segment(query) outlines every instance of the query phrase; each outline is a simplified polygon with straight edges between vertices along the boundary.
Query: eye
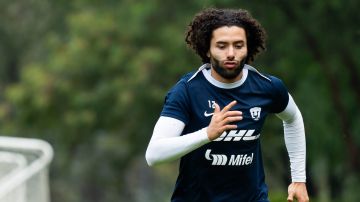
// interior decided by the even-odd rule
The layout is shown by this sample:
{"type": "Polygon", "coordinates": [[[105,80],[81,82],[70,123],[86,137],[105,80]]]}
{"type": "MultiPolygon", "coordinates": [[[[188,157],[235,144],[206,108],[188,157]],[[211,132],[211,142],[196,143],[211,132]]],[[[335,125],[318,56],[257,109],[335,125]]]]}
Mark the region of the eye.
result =
{"type": "Polygon", "coordinates": [[[218,44],[217,47],[217,48],[221,49],[225,49],[226,47],[226,46],[222,44],[218,44]]]}
{"type": "Polygon", "coordinates": [[[241,44],[236,44],[235,47],[236,49],[240,49],[244,46],[241,44]]]}

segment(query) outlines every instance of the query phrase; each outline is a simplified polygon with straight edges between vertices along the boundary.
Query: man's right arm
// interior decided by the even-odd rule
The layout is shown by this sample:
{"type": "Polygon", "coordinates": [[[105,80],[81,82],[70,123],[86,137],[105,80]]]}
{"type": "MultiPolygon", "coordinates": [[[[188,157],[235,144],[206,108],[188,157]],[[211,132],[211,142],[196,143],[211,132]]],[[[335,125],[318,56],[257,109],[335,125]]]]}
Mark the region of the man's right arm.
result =
{"type": "Polygon", "coordinates": [[[242,120],[242,112],[238,111],[230,111],[231,108],[236,105],[237,101],[234,101],[225,106],[221,111],[219,106],[215,103],[215,109],[211,120],[209,126],[188,134],[181,136],[181,134],[185,126],[183,122],[177,119],[163,116],[160,117],[154,128],[153,134],[146,152],[146,158],[147,162],[150,166],[178,159],[184,155],[219,137],[226,130],[236,129],[238,126],[230,123],[242,120]]]}
{"type": "Polygon", "coordinates": [[[185,126],[183,122],[177,119],[163,116],[161,116],[158,120],[154,128],[153,134],[148,146],[146,153],[146,161],[150,166],[175,160],[209,142],[210,142],[207,133],[206,128],[197,131],[186,135],[180,136],[185,126]]]}

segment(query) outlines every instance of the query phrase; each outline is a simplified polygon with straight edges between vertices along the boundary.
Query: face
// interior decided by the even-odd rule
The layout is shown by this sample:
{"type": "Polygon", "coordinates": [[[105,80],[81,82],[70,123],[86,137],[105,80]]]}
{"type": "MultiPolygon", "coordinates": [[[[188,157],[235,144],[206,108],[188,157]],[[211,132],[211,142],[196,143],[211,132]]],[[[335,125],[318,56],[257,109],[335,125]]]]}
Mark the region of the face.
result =
{"type": "Polygon", "coordinates": [[[240,27],[236,26],[224,26],[213,30],[212,37],[210,43],[210,48],[208,53],[208,57],[210,57],[211,67],[212,65],[211,72],[212,76],[217,80],[222,82],[229,83],[234,82],[241,79],[242,75],[242,71],[247,55],[247,47],[246,34],[244,29],[240,27]]]}

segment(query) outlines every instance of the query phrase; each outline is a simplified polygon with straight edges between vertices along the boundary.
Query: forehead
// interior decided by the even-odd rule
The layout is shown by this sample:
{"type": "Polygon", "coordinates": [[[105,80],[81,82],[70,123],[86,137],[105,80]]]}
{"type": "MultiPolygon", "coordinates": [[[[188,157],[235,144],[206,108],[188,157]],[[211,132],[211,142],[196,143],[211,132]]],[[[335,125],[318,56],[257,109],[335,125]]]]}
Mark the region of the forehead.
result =
{"type": "Polygon", "coordinates": [[[212,38],[211,41],[216,43],[217,42],[221,41],[224,42],[229,42],[242,41],[246,42],[246,33],[244,29],[240,27],[236,26],[223,26],[213,30],[212,34],[212,38]]]}

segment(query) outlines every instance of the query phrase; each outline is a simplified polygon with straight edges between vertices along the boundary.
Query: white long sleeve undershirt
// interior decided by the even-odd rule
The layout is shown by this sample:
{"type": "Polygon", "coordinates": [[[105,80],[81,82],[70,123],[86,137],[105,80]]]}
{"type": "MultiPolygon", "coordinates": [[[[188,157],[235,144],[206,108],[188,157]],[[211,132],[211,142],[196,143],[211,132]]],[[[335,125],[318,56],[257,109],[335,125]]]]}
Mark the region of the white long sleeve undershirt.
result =
{"type": "Polygon", "coordinates": [[[284,135],[285,143],[288,153],[290,161],[290,166],[291,172],[292,182],[306,182],[306,147],[305,132],[303,120],[301,113],[298,108],[290,94],[289,95],[289,101],[287,106],[285,110],[277,115],[283,121],[284,135]]]}
{"type": "MultiPolygon", "coordinates": [[[[180,158],[186,154],[210,142],[207,135],[207,127],[204,128],[192,133],[181,136],[181,134],[185,126],[183,122],[177,119],[163,116],[161,116],[158,120],[154,128],[152,137],[149,143],[146,153],[146,159],[149,166],[172,161],[180,158]]],[[[285,144],[289,155],[292,180],[294,182],[306,182],[305,166],[306,148],[304,126],[301,114],[298,108],[290,95],[289,96],[289,101],[287,106],[283,112],[276,115],[283,120],[285,144]]]]}
{"type": "Polygon", "coordinates": [[[158,120],[154,128],[153,134],[148,146],[146,153],[146,158],[148,165],[156,165],[161,163],[170,161],[175,160],[192,151],[209,142],[210,142],[207,135],[206,128],[197,131],[186,135],[180,136],[185,126],[183,122],[177,119],[161,116],[158,120]]]}

